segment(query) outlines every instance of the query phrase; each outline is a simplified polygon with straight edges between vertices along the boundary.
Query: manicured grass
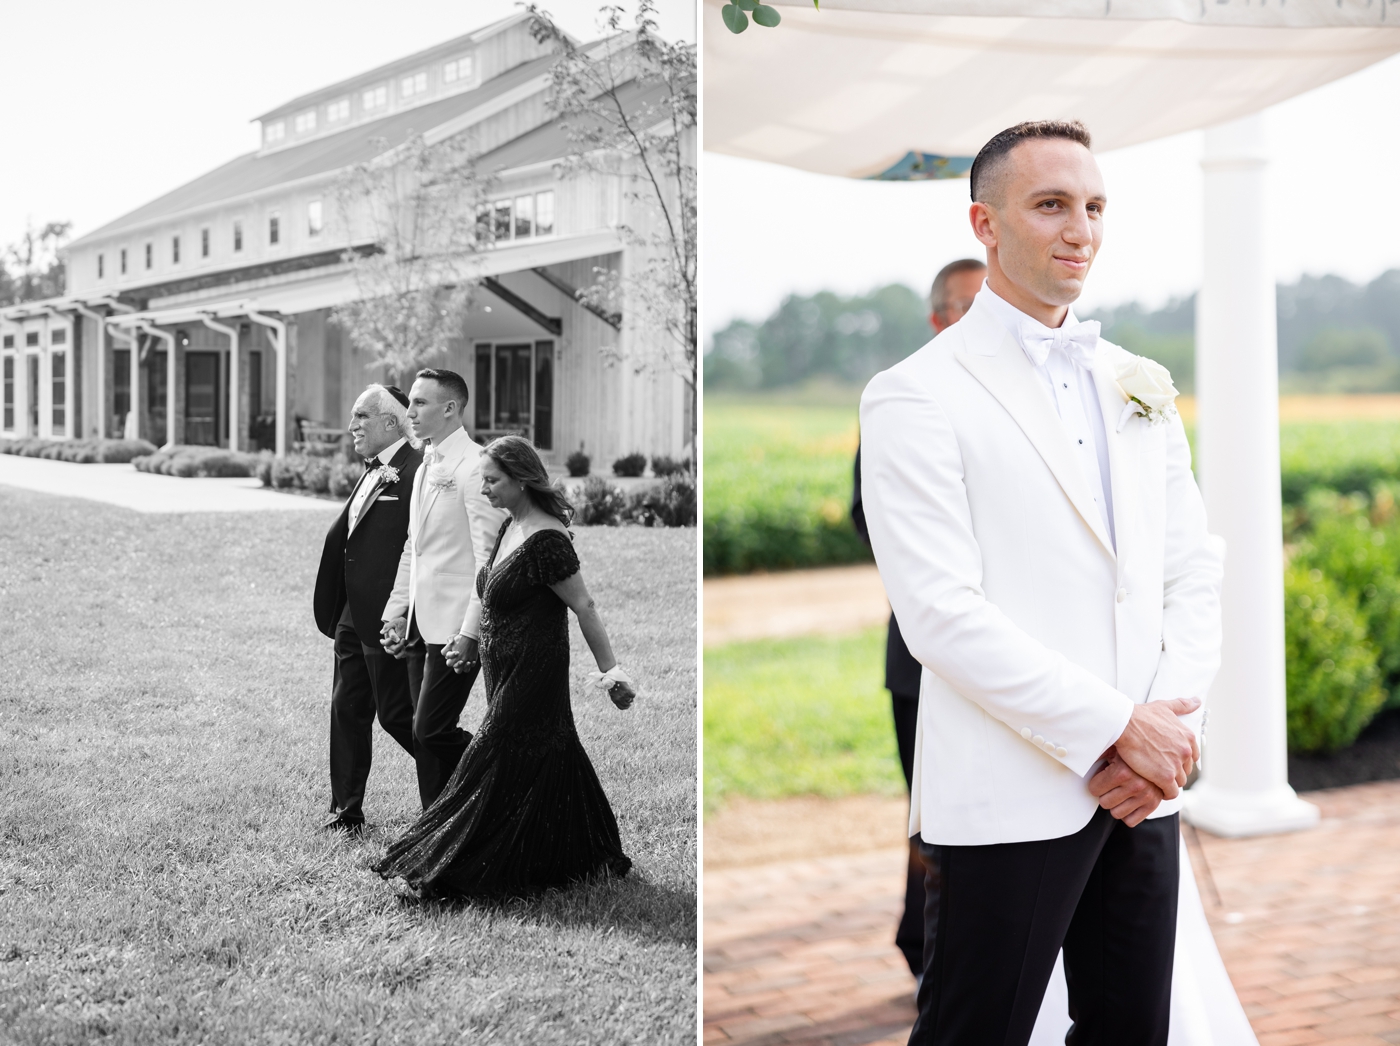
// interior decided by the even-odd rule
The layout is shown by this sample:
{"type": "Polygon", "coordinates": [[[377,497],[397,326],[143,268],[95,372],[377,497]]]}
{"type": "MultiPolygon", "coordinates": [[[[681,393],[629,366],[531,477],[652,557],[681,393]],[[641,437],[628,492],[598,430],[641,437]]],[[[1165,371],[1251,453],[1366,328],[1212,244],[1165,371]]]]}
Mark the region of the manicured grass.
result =
{"type": "Polygon", "coordinates": [[[814,637],[729,644],[705,650],[705,803],[710,810],[732,794],[764,799],[798,795],[902,794],[904,786],[893,728],[889,693],[883,688],[885,629],[877,628],[849,637],[814,637]]]}
{"type": "MultiPolygon", "coordinates": [[[[622,660],[640,681],[641,697],[625,714],[582,683],[592,661],[572,626],[578,729],[613,805],[634,871],[628,878],[498,905],[420,906],[368,870],[419,807],[410,760],[378,728],[366,806],[372,827],[362,841],[323,835],[332,651],[311,620],[311,589],[328,515],[298,513],[144,516],[101,505],[0,489],[0,867],[0,1041],[23,1044],[288,1043],[693,1043],[696,1023],[695,531],[581,527],[575,532],[585,574],[622,660]]],[[[473,726],[483,713],[479,686],[465,718],[473,726]]]]}

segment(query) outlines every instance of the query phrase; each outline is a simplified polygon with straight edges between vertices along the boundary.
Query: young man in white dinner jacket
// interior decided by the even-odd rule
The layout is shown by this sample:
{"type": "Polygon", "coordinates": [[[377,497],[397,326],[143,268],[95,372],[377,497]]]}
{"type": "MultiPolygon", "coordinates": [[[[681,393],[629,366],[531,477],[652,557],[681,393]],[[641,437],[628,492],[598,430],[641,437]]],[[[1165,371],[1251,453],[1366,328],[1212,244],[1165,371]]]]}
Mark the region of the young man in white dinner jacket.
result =
{"type": "Polygon", "coordinates": [[[1166,370],[1099,339],[1097,322],[1078,323],[1071,310],[1102,240],[1105,191],[1082,124],[1056,121],[1016,126],[993,137],[972,167],[972,226],[988,253],[988,279],[962,321],[868,384],[861,402],[862,482],[867,525],[881,576],[908,647],[923,667],[909,829],[941,869],[941,899],[926,915],[925,970],[911,1043],[970,1046],[1026,1044],[1061,947],[1069,990],[1073,1046],[1164,1046],[1167,1040],[1178,885],[1178,796],[1199,753],[1200,707],[1219,665],[1222,552],[1210,536],[1166,370]]]}
{"type": "Polygon", "coordinates": [[[425,810],[442,791],[472,736],[458,724],[479,669],[478,642],[481,606],[476,587],[476,574],[488,558],[506,513],[491,506],[483,494],[480,468],[482,448],[463,429],[469,390],[459,373],[427,368],[419,372],[409,394],[408,418],[415,437],[425,442],[422,463],[416,474],[410,503],[408,535],[399,562],[396,582],[383,612],[385,648],[408,659],[410,689],[414,699],[413,738],[420,797],[425,810]]]}

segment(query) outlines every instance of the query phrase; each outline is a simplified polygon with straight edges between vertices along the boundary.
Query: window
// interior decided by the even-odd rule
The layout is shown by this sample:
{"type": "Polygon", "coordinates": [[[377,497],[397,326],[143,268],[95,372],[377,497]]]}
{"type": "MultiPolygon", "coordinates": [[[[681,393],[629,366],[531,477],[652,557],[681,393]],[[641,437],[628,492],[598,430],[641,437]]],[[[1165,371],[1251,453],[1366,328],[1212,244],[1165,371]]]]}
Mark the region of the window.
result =
{"type": "Polygon", "coordinates": [[[425,92],[427,88],[427,76],[425,71],[405,77],[400,81],[400,96],[406,98],[425,92]]]}
{"type": "Polygon", "coordinates": [[[329,123],[337,122],[348,119],[350,114],[350,103],[348,98],[344,98],[331,103],[327,106],[327,119],[329,123]]]}
{"type": "Polygon", "coordinates": [[[67,342],[67,330],[64,328],[55,329],[50,332],[50,344],[53,346],[65,345],[67,342]]]}
{"type": "Polygon", "coordinates": [[[56,352],[51,355],[52,427],[55,434],[66,434],[66,353],[56,352]]]}
{"type": "MultiPolygon", "coordinates": [[[[15,361],[13,356],[6,356],[3,361],[3,429],[8,431],[14,429],[15,417],[15,361]]],[[[12,343],[12,336],[7,336],[6,341],[12,343]]]]}
{"type": "Polygon", "coordinates": [[[323,220],[322,203],[319,199],[308,204],[307,214],[308,224],[308,236],[315,237],[320,235],[323,229],[323,220]]]}
{"type": "Polygon", "coordinates": [[[362,105],[364,109],[369,110],[376,109],[387,104],[387,89],[384,85],[364,91],[362,97],[362,105]]]}
{"type": "Polygon", "coordinates": [[[243,248],[243,226],[241,220],[235,220],[233,224],[233,250],[236,252],[241,252],[243,248]]]}
{"type": "Polygon", "coordinates": [[[492,225],[492,235],[495,240],[509,240],[511,236],[511,207],[510,200],[497,202],[494,206],[492,225]]]}
{"type": "Polygon", "coordinates": [[[285,122],[279,120],[267,126],[264,133],[266,145],[282,140],[285,136],[285,122]]]}
{"type": "Polygon", "coordinates": [[[276,245],[280,243],[280,215],[274,213],[269,217],[268,234],[268,241],[270,245],[276,245]]]}
{"type": "Polygon", "coordinates": [[[131,411],[131,351],[127,349],[113,349],[113,405],[112,416],[109,422],[112,429],[109,435],[120,436],[125,430],[126,415],[131,411]]]}
{"type": "Polygon", "coordinates": [[[4,335],[2,344],[4,349],[13,349],[15,344],[14,335],[4,335]]]}
{"type": "Polygon", "coordinates": [[[172,238],[172,263],[177,264],[180,262],[180,237],[177,235],[172,238]]]}
{"type": "Polygon", "coordinates": [[[39,331],[27,331],[25,334],[25,341],[26,347],[37,347],[39,344],[39,331]]]}
{"type": "Polygon", "coordinates": [[[317,125],[317,114],[315,110],[310,110],[297,115],[294,120],[295,131],[298,133],[307,133],[315,130],[317,125]]]}
{"type": "Polygon", "coordinates": [[[100,252],[97,257],[97,276],[99,280],[104,278],[104,256],[100,252]]]}
{"type": "Polygon", "coordinates": [[[452,83],[466,80],[471,78],[473,60],[471,56],[466,56],[446,63],[443,68],[443,79],[445,83],[452,83]]]}
{"type": "Polygon", "coordinates": [[[547,191],[536,194],[535,201],[535,231],[538,236],[552,235],[554,231],[554,191],[547,191]]]}
{"type": "Polygon", "coordinates": [[[148,270],[152,268],[153,260],[153,244],[148,242],[145,246],[145,268],[148,270]]]}
{"type": "Polygon", "coordinates": [[[124,275],[127,273],[127,250],[123,247],[120,251],[120,273],[124,275]]]}
{"type": "Polygon", "coordinates": [[[208,258],[210,254],[210,228],[206,227],[201,230],[201,257],[208,258]]]}
{"type": "Polygon", "coordinates": [[[514,199],[514,238],[525,238],[533,235],[534,196],[525,196],[514,199]]]}
{"type": "Polygon", "coordinates": [[[474,428],[480,432],[518,432],[528,436],[539,449],[553,449],[552,419],[554,366],[554,342],[549,340],[513,344],[478,344],[475,348],[475,393],[474,428]]]}

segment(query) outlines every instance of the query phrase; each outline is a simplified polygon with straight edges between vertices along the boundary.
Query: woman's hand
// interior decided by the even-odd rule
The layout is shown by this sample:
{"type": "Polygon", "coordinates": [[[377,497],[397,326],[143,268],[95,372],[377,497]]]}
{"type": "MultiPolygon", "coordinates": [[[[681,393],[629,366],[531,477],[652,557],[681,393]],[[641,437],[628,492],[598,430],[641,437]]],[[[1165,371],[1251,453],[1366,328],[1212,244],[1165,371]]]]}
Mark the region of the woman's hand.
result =
{"type": "Polygon", "coordinates": [[[635,698],[636,694],[632,687],[626,683],[619,681],[611,686],[608,690],[609,697],[618,708],[624,710],[630,707],[635,698]]]}

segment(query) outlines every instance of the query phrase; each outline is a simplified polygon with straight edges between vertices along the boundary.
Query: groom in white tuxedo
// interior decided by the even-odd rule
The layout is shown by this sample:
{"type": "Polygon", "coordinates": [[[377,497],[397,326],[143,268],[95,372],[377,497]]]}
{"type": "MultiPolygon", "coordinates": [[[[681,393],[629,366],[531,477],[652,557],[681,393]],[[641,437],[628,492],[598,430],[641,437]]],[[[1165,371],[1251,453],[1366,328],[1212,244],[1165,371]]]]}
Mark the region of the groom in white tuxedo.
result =
{"type": "Polygon", "coordinates": [[[1200,706],[1219,664],[1221,557],[1212,543],[1166,372],[1099,338],[1097,322],[1079,323],[1071,310],[1102,242],[1106,192],[1082,124],[1053,121],[1014,126],[986,143],[973,164],[971,226],[987,251],[988,279],[964,319],[868,385],[861,402],[862,480],[867,526],[884,584],[909,649],[923,666],[909,828],[941,870],[942,894],[926,916],[925,970],[911,1043],[966,1046],[1027,1043],[1058,953],[1063,949],[1072,1020],[1069,1046],[1164,1046],[1167,1040],[1178,883],[1178,796],[1199,753],[1200,706]]]}

